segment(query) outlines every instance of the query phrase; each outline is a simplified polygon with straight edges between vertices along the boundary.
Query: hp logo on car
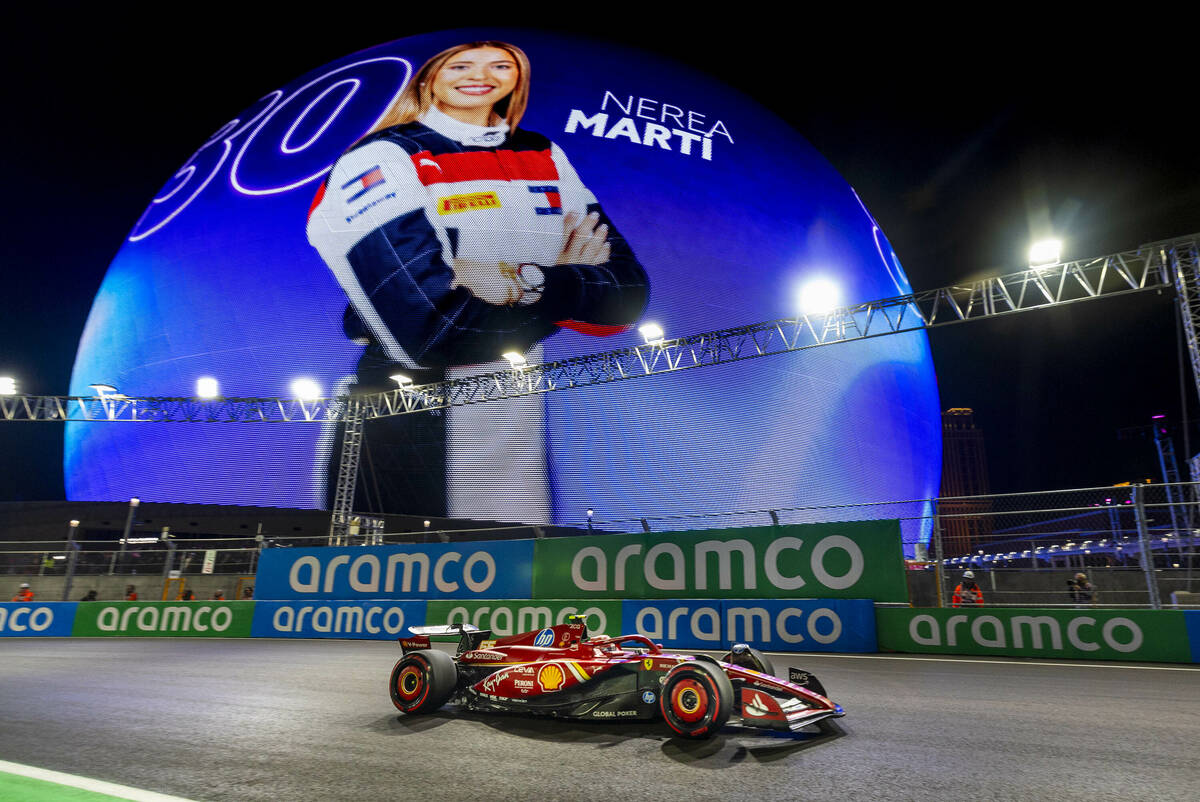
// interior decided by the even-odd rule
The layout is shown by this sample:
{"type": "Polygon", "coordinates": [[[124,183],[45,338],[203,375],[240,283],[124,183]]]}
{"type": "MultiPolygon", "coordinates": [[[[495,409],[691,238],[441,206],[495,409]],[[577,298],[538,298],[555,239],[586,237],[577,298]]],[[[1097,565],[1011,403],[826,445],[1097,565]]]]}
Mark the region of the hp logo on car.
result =
{"type": "Polygon", "coordinates": [[[536,637],[533,643],[535,646],[544,647],[552,646],[555,639],[555,634],[553,630],[549,628],[547,628],[540,631],[536,637]]]}

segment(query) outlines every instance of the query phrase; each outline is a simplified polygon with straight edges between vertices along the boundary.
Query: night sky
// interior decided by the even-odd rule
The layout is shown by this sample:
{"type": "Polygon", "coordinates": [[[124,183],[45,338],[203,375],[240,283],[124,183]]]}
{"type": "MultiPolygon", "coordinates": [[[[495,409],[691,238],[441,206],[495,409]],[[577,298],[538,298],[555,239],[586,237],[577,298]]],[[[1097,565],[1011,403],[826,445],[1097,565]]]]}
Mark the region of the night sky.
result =
{"type": "MultiPolygon", "coordinates": [[[[766,20],[644,20],[606,10],[584,25],[559,29],[663,52],[731,83],[791,122],[848,180],[886,231],[916,290],[1022,269],[1030,239],[1050,233],[1063,237],[1068,260],[1134,248],[1141,243],[1200,231],[1200,151],[1196,146],[1195,67],[1166,47],[1107,46],[1105,37],[1071,28],[949,33],[915,32],[916,22],[873,21],[876,33],[862,33],[863,20],[818,21],[782,29],[766,20]]],[[[78,338],[106,267],[150,199],[202,141],[237,111],[304,72],[354,51],[409,35],[472,23],[552,28],[560,16],[459,18],[373,11],[369,19],[289,19],[196,7],[197,19],[179,20],[144,12],[64,9],[8,14],[4,24],[6,212],[0,316],[0,375],[15,375],[25,394],[65,395],[78,338]]],[[[992,490],[1002,492],[1097,486],[1158,475],[1150,440],[1118,440],[1117,432],[1161,413],[1182,420],[1177,332],[1172,296],[1147,293],[930,332],[943,407],[972,406],[987,441],[992,490]]],[[[62,499],[61,427],[53,424],[0,423],[0,501],[62,499]]],[[[1189,368],[1186,375],[1189,417],[1199,411],[1189,368]]],[[[1182,427],[1175,446],[1184,454],[1182,427]]]]}

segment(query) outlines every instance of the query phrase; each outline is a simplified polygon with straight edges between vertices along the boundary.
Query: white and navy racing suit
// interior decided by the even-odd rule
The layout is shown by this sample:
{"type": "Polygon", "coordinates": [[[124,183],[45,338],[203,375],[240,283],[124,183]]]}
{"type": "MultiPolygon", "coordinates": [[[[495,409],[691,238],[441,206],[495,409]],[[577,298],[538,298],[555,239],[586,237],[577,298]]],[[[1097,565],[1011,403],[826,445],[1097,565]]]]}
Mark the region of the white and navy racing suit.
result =
{"type": "MultiPolygon", "coordinates": [[[[648,279],[641,265],[557,145],[538,134],[501,125],[487,128],[459,122],[433,108],[420,121],[386,129],[367,136],[338,160],[309,210],[308,237],[347,294],[346,334],[369,343],[357,376],[361,389],[385,389],[382,377],[402,367],[419,383],[494,371],[502,351],[528,351],[531,362],[541,361],[540,341],[565,327],[598,336],[625,330],[641,316],[648,298],[648,279]],[[555,264],[564,245],[563,219],[569,213],[596,213],[607,230],[610,258],[601,265],[555,264]],[[542,279],[516,303],[499,304],[486,302],[464,282],[456,283],[456,265],[494,265],[542,279]]],[[[537,396],[448,410],[444,420],[445,515],[549,523],[543,401],[537,396]]],[[[426,446],[407,449],[402,481],[415,480],[415,484],[386,506],[394,511],[440,513],[429,497],[438,481],[436,430],[415,433],[426,446]]],[[[437,421],[419,424],[438,429],[437,421]]]]}

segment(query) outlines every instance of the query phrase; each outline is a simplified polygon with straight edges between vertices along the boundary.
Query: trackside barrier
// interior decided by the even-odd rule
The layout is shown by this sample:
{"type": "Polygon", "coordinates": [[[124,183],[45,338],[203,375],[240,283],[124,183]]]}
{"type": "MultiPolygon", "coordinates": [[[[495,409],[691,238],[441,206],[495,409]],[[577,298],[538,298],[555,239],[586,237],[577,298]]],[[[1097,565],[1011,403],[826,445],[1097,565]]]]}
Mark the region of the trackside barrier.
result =
{"type": "Polygon", "coordinates": [[[328,638],[394,640],[407,632],[408,627],[426,624],[426,603],[422,601],[337,602],[333,601],[299,602],[291,601],[256,601],[251,632],[253,638],[328,638]]]}
{"type": "Polygon", "coordinates": [[[898,521],[851,522],[515,541],[492,541],[374,546],[268,549],[261,554],[256,580],[256,597],[269,600],[476,599],[624,599],[863,598],[891,602],[908,601],[898,521]]]}
{"type": "Polygon", "coordinates": [[[567,615],[587,613],[591,629],[609,634],[639,632],[670,648],[720,649],[737,640],[760,648],[781,651],[871,652],[875,651],[1078,659],[1200,663],[1200,611],[994,609],[876,608],[867,600],[510,600],[327,602],[64,602],[0,603],[0,637],[132,636],[185,637],[295,637],[395,639],[410,625],[467,622],[492,629],[500,636],[565,621],[567,615]]]}
{"type": "Polygon", "coordinates": [[[533,569],[533,598],[691,599],[868,598],[878,601],[907,602],[907,594],[899,522],[894,520],[869,521],[546,539],[538,541],[533,569]]]}
{"type": "Polygon", "coordinates": [[[571,600],[429,601],[425,615],[428,623],[470,623],[501,636],[548,627],[565,621],[568,615],[587,614],[591,631],[612,635],[637,632],[669,648],[724,649],[734,642],[748,642],[761,649],[789,651],[868,652],[876,651],[874,607],[870,600],[571,600]]]}
{"type": "Polygon", "coordinates": [[[73,636],[102,637],[250,637],[255,601],[214,602],[100,602],[78,603],[72,632],[73,636]]]}
{"type": "Polygon", "coordinates": [[[1191,661],[1194,663],[1200,663],[1200,610],[1184,611],[1187,634],[1189,639],[1191,648],[1191,661]]]}
{"type": "Polygon", "coordinates": [[[71,636],[77,602],[32,602],[28,603],[0,603],[0,637],[62,637],[71,636]]]}
{"type": "Polygon", "coordinates": [[[1198,644],[1195,638],[1200,632],[1200,624],[1187,622],[1183,611],[1109,610],[1090,609],[1058,610],[1009,608],[951,609],[877,608],[878,646],[881,651],[971,655],[1170,662],[1194,662],[1198,644]],[[1189,629],[1193,637],[1189,644],[1189,629]]]}
{"type": "Polygon", "coordinates": [[[257,570],[255,596],[261,600],[349,600],[457,598],[529,598],[532,591],[532,569],[534,558],[534,540],[519,541],[486,541],[448,544],[416,544],[362,547],[274,548],[262,551],[257,570]]]}

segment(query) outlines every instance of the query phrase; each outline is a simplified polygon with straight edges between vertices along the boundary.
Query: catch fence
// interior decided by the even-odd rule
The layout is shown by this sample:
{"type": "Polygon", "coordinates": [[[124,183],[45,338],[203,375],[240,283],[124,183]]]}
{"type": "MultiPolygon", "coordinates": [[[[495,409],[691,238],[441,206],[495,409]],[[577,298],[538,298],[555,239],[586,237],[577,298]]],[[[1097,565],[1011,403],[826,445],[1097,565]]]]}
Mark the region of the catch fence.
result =
{"type": "Polygon", "coordinates": [[[100,598],[119,598],[125,581],[149,582],[174,599],[188,587],[240,576],[248,589],[263,549],[336,545],[372,545],[536,538],[889,519],[899,521],[912,606],[951,606],[957,588],[969,570],[987,607],[1141,607],[1200,606],[1196,593],[1200,493],[1195,482],[1049,491],[1028,493],[749,510],[607,520],[589,518],[578,527],[504,526],[389,533],[381,530],[383,521],[367,518],[335,542],[324,536],[267,537],[145,536],[101,540],[88,537],[86,523],[66,540],[0,541],[0,572],[13,581],[39,582],[50,591],[40,598],[74,598],[72,588],[99,587],[100,598]],[[1090,590],[1076,581],[1080,573],[1090,590]]]}

